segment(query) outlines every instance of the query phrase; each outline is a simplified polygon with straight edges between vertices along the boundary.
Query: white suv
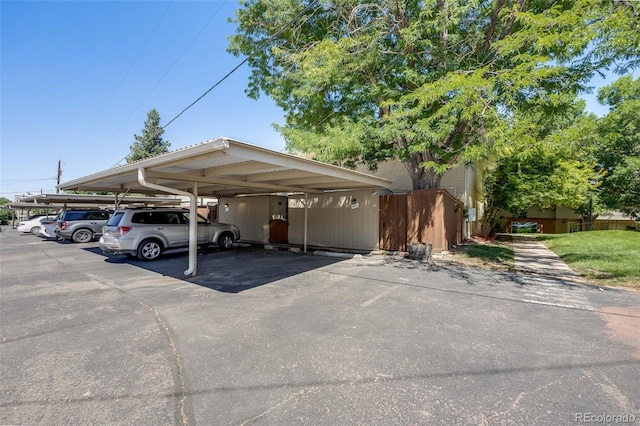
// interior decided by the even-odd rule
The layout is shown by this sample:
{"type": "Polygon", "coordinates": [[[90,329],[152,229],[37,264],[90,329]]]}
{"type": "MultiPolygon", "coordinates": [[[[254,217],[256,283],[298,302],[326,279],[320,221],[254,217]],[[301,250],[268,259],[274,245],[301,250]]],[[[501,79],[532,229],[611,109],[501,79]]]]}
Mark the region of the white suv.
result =
{"type": "MultiPolygon", "coordinates": [[[[190,212],[184,209],[168,208],[132,208],[115,211],[103,229],[103,234],[99,242],[100,249],[105,253],[124,254],[131,257],[136,256],[142,260],[156,260],[166,250],[189,246],[189,230],[190,212]]],[[[198,214],[197,219],[198,246],[205,247],[214,245],[226,250],[231,248],[234,242],[240,238],[239,229],[234,225],[211,222],[198,214]]]]}

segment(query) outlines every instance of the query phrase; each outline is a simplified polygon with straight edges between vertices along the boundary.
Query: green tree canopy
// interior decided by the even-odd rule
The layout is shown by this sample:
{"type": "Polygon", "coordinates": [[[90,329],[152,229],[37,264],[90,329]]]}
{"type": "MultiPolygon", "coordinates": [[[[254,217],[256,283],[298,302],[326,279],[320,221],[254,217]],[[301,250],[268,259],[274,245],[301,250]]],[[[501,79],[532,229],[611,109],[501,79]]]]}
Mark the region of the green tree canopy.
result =
{"type": "Polygon", "coordinates": [[[163,140],[164,129],[160,125],[160,116],[154,107],[147,115],[142,131],[142,135],[133,135],[136,140],[130,147],[130,153],[126,158],[128,164],[145,158],[168,152],[171,143],[163,140]]]}
{"type": "Polygon", "coordinates": [[[551,115],[546,110],[546,105],[530,105],[525,109],[518,109],[511,120],[511,125],[496,141],[493,161],[486,171],[484,178],[485,212],[484,221],[495,227],[499,210],[506,210],[519,217],[526,217],[527,210],[531,207],[546,209],[562,206],[579,210],[586,206],[596,189],[598,175],[594,168],[590,148],[597,124],[595,115],[584,114],[584,102],[572,100],[568,95],[565,99],[558,98],[558,110],[551,115]]]}
{"type": "Polygon", "coordinates": [[[627,2],[587,0],[547,1],[504,0],[375,0],[368,2],[349,0],[246,0],[236,14],[238,33],[230,39],[229,51],[237,55],[247,55],[252,69],[248,90],[250,96],[257,98],[262,90],[285,110],[286,124],[278,128],[286,138],[288,150],[312,153],[318,160],[350,166],[362,161],[372,167],[390,157],[400,158],[411,175],[415,189],[439,187],[442,175],[453,166],[480,158],[499,134],[504,132],[515,109],[531,103],[545,103],[552,112],[558,96],[581,92],[595,71],[610,67],[615,59],[624,67],[637,66],[640,29],[635,9],[627,2]]]}
{"type": "MultiPolygon", "coordinates": [[[[6,209],[0,209],[0,222],[4,223],[9,221],[8,220],[12,217],[12,213],[10,210],[6,209]]],[[[4,197],[0,197],[0,206],[4,206],[8,205],[12,203],[12,201],[4,197]]]]}
{"type": "Polygon", "coordinates": [[[619,210],[640,219],[640,78],[636,79],[628,76],[620,79],[599,91],[598,98],[601,103],[609,105],[611,111],[598,122],[598,138],[595,144],[594,155],[602,172],[601,200],[611,209],[619,210]]]}

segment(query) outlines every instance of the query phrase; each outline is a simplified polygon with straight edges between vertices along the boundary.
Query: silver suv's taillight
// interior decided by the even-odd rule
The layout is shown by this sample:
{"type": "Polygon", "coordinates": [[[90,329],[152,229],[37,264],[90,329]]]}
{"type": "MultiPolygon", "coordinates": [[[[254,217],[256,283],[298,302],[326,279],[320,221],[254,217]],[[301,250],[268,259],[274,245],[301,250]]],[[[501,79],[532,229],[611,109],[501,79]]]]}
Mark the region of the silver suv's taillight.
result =
{"type": "Polygon", "coordinates": [[[116,233],[116,237],[120,237],[124,235],[129,232],[132,228],[133,227],[125,226],[119,226],[117,229],[116,233]]]}

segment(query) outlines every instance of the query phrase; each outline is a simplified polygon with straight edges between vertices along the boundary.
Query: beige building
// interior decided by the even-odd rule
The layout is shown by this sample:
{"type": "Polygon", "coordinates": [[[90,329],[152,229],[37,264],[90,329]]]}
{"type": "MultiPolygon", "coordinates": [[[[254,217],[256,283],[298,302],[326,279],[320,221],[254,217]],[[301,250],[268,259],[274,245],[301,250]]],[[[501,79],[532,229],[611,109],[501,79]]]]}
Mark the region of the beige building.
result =
{"type": "Polygon", "coordinates": [[[379,210],[379,195],[383,190],[370,190],[339,191],[311,194],[292,194],[287,197],[270,195],[224,198],[219,199],[218,212],[219,221],[225,223],[235,223],[241,230],[241,240],[253,243],[283,243],[303,245],[306,239],[308,246],[354,249],[361,250],[372,250],[377,247],[379,236],[378,218],[379,210]],[[304,226],[312,222],[313,226],[304,226]]]}
{"type": "Polygon", "coordinates": [[[594,226],[595,230],[640,230],[640,221],[636,221],[629,217],[619,212],[607,212],[609,213],[602,214],[597,217],[594,222],[594,226]]]}
{"type": "MultiPolygon", "coordinates": [[[[455,167],[444,174],[441,181],[441,188],[446,190],[464,204],[466,214],[463,229],[463,236],[471,235],[476,231],[477,222],[482,216],[484,205],[482,201],[482,163],[475,163],[455,167]]],[[[367,167],[362,164],[357,170],[390,180],[392,184],[391,190],[395,193],[406,193],[413,190],[413,186],[410,175],[403,163],[398,160],[394,159],[380,163],[376,172],[369,171],[367,167]]]]}

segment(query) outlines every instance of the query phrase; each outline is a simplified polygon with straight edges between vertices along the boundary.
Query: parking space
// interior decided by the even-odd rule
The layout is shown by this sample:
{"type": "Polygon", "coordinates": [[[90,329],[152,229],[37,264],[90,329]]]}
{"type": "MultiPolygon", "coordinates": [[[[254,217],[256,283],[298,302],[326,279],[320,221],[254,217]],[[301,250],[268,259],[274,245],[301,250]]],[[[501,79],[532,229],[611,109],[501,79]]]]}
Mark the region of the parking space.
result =
{"type": "MultiPolygon", "coordinates": [[[[266,251],[261,246],[257,247],[243,245],[228,251],[212,248],[205,250],[200,250],[198,256],[198,273],[196,277],[185,277],[183,273],[187,266],[187,249],[175,250],[164,254],[161,260],[149,262],[120,255],[105,256],[106,263],[115,264],[127,264],[159,274],[199,285],[217,291],[235,293],[254,288],[306,272],[336,262],[335,258],[308,256],[281,251],[266,251]]],[[[85,249],[96,254],[102,255],[98,249],[93,247],[85,249]]]]}
{"type": "Polygon", "coordinates": [[[632,337],[640,322],[640,298],[636,293],[600,289],[533,276],[467,269],[382,256],[346,260],[249,248],[199,253],[198,276],[185,278],[186,253],[172,253],[155,262],[103,256],[95,244],[62,244],[5,230],[0,235],[0,260],[2,264],[0,423],[5,424],[427,424],[569,424],[581,413],[640,416],[639,395],[640,346],[632,337]]]}

